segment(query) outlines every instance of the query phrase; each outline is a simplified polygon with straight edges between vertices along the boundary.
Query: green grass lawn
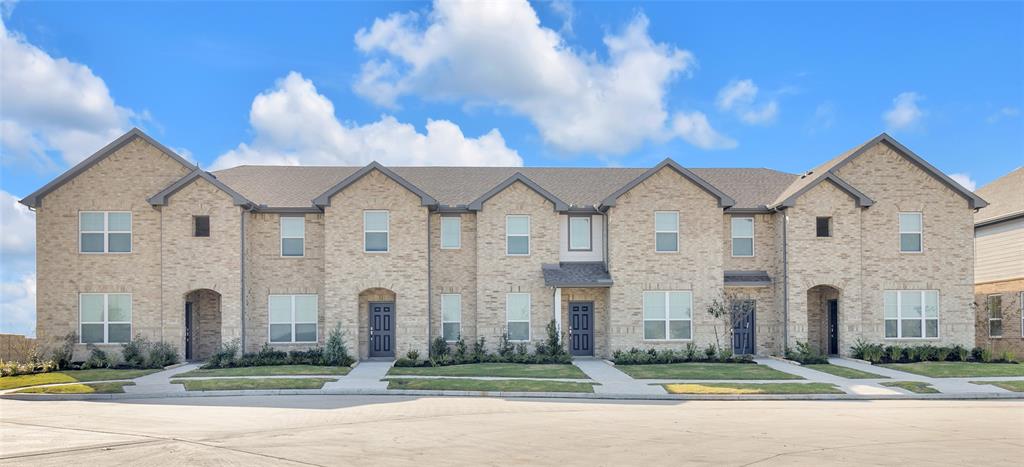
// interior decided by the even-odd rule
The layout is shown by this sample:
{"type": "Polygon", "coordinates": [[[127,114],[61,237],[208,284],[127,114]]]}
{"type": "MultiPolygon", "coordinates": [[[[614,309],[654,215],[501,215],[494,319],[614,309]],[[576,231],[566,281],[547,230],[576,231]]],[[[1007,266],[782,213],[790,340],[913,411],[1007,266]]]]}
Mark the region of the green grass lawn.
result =
{"type": "Polygon", "coordinates": [[[197,369],[175,375],[175,377],[200,377],[251,376],[279,376],[302,375],[346,375],[351,371],[351,367],[302,365],[276,365],[272,366],[240,367],[236,368],[208,369],[197,369]]]}
{"type": "Polygon", "coordinates": [[[923,394],[928,394],[941,393],[929,384],[923,382],[901,381],[897,381],[895,382],[882,382],[881,385],[889,387],[897,387],[914,393],[923,394]]]}
{"type": "Polygon", "coordinates": [[[487,391],[498,392],[570,392],[593,393],[593,383],[533,380],[482,380],[445,378],[431,379],[407,379],[398,378],[389,380],[388,389],[431,390],[487,391]]]}
{"type": "Polygon", "coordinates": [[[1013,380],[1011,381],[971,381],[972,384],[983,385],[992,385],[1009,391],[1018,392],[1024,392],[1024,380],[1013,380]]]}
{"type": "Polygon", "coordinates": [[[15,392],[18,393],[51,394],[86,394],[95,393],[99,394],[120,393],[124,393],[124,386],[134,385],[134,382],[101,382],[97,383],[79,383],[56,386],[34,387],[29,387],[15,392]]]}
{"type": "Polygon", "coordinates": [[[216,379],[172,380],[171,384],[183,384],[187,391],[246,390],[298,389],[320,389],[326,382],[335,381],[335,378],[270,378],[262,379],[235,378],[231,379],[216,379]]]}
{"type": "Polygon", "coordinates": [[[672,364],[626,365],[616,365],[615,368],[636,379],[682,379],[705,380],[772,380],[803,379],[802,377],[782,372],[763,365],[753,364],[723,363],[676,363],[672,364]]]}
{"type": "Polygon", "coordinates": [[[836,376],[849,379],[876,379],[887,378],[887,377],[851,368],[829,364],[808,364],[803,367],[823,372],[836,376]]]}
{"type": "Polygon", "coordinates": [[[560,378],[573,379],[589,379],[577,366],[569,364],[528,364],[506,363],[477,363],[436,367],[393,367],[387,375],[446,376],[470,376],[503,377],[560,378]]]}
{"type": "Polygon", "coordinates": [[[968,377],[990,377],[1013,376],[1024,376],[1024,364],[990,363],[958,362],[919,362],[915,363],[885,364],[880,366],[892,369],[935,378],[968,377]]]}
{"type": "Polygon", "coordinates": [[[15,376],[0,377],[0,390],[48,384],[82,382],[108,380],[131,379],[157,372],[160,369],[132,370],[102,369],[92,369],[90,370],[74,370],[15,376]]]}
{"type": "Polygon", "coordinates": [[[701,383],[697,384],[691,383],[684,384],[667,384],[661,385],[671,394],[845,394],[835,386],[827,383],[701,383]]]}

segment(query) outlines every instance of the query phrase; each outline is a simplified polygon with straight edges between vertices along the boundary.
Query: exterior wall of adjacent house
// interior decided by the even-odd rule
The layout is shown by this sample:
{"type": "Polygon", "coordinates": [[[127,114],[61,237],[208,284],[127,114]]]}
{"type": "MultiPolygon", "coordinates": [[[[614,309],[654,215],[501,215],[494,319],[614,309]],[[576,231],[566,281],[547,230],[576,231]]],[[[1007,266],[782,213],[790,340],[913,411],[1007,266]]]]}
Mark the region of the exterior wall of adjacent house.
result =
{"type": "Polygon", "coordinates": [[[1024,322],[1021,317],[1024,312],[1024,250],[1024,217],[975,228],[975,254],[976,252],[974,299],[976,306],[976,341],[978,346],[992,349],[995,355],[1001,355],[1005,351],[1014,352],[1018,358],[1024,354],[1024,322]],[[987,298],[991,295],[999,295],[1001,299],[1001,313],[1002,335],[993,336],[990,331],[990,319],[998,317],[989,310],[987,298]]]}
{"type": "Polygon", "coordinates": [[[1024,278],[976,285],[974,298],[976,310],[976,342],[978,346],[992,350],[994,356],[999,357],[1005,352],[1013,352],[1017,358],[1024,356],[1024,278]],[[995,316],[989,308],[988,301],[990,296],[1000,296],[999,314],[995,316]],[[1002,335],[992,335],[991,330],[991,320],[1000,317],[1002,335]]]}
{"type": "Polygon", "coordinates": [[[455,214],[445,214],[433,213],[431,217],[431,298],[432,302],[431,327],[431,338],[442,335],[442,319],[441,294],[459,294],[461,302],[461,322],[460,326],[461,336],[469,346],[477,339],[477,250],[476,215],[471,213],[455,214]],[[460,218],[461,231],[459,249],[441,248],[441,220],[443,216],[455,216],[460,218]]]}

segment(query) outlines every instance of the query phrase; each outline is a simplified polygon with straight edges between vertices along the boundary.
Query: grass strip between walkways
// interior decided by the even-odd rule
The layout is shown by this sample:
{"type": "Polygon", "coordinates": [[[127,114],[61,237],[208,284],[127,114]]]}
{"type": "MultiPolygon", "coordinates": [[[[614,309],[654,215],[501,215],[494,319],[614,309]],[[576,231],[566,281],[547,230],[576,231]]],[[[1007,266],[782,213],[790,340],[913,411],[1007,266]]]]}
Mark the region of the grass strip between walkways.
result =
{"type": "Polygon", "coordinates": [[[995,377],[1012,376],[1024,376],[1024,364],[1002,363],[951,362],[950,362],[918,362],[914,363],[883,364],[879,366],[891,369],[935,378],[995,377]]]}
{"type": "Polygon", "coordinates": [[[661,385],[671,394],[712,394],[716,395],[727,394],[747,395],[766,394],[845,394],[833,384],[825,383],[671,383],[661,385]]]}
{"type": "Polygon", "coordinates": [[[0,377],[0,390],[13,389],[18,388],[50,384],[113,380],[124,380],[136,378],[163,370],[157,369],[90,369],[88,370],[72,370],[14,376],[0,377]]]}
{"type": "Polygon", "coordinates": [[[562,392],[593,393],[593,383],[533,380],[483,380],[446,378],[426,379],[411,379],[393,378],[388,380],[388,389],[421,390],[485,391],[496,392],[562,392]]]}
{"type": "Polygon", "coordinates": [[[826,364],[808,364],[803,367],[827,373],[836,376],[849,379],[884,379],[888,377],[838,365],[826,364]]]}
{"type": "Polygon", "coordinates": [[[543,378],[578,379],[590,379],[580,369],[571,364],[531,364],[509,363],[476,363],[434,367],[392,367],[387,375],[401,376],[410,375],[416,376],[505,377],[543,378]]]}
{"type": "Polygon", "coordinates": [[[197,369],[175,375],[175,377],[220,377],[243,376],[282,376],[305,375],[346,375],[351,371],[351,367],[333,366],[293,365],[274,365],[272,366],[264,366],[206,369],[197,369]]]}
{"type": "Polygon", "coordinates": [[[55,386],[30,387],[14,392],[21,394],[101,394],[124,393],[124,386],[134,385],[134,382],[118,381],[113,382],[83,383],[66,384],[55,386]]]}
{"type": "Polygon", "coordinates": [[[919,394],[932,394],[941,393],[939,391],[928,383],[924,382],[908,381],[898,381],[894,382],[882,382],[881,385],[888,387],[895,387],[919,394]]]}
{"type": "Polygon", "coordinates": [[[225,379],[192,379],[172,380],[171,384],[183,384],[187,391],[247,390],[305,389],[320,389],[327,382],[335,381],[334,378],[229,378],[225,379]]]}
{"type": "Polygon", "coordinates": [[[615,368],[636,379],[667,379],[700,380],[793,380],[805,379],[799,376],[782,372],[764,365],[741,363],[675,363],[671,364],[616,365],[615,368]]]}

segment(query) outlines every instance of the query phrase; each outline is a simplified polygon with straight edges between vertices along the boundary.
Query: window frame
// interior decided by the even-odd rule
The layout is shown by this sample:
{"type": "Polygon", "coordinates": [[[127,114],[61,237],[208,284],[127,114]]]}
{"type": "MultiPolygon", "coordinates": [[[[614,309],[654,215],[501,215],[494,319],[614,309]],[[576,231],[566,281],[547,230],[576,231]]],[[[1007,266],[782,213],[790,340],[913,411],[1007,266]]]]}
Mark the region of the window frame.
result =
{"type": "Polygon", "coordinates": [[[447,250],[456,250],[461,249],[461,229],[462,225],[461,220],[461,215],[441,215],[440,220],[440,231],[439,233],[440,249],[447,250]],[[458,227],[456,231],[456,246],[445,246],[445,221],[453,219],[456,221],[458,227]]]}
{"type": "Polygon", "coordinates": [[[573,252],[593,252],[593,220],[591,215],[569,215],[567,218],[567,250],[573,252]],[[587,244],[586,248],[574,248],[572,242],[573,238],[572,234],[573,230],[572,224],[574,219],[586,219],[587,223],[587,244]]]}
{"type": "Polygon", "coordinates": [[[445,339],[445,342],[452,343],[457,342],[462,336],[461,328],[462,318],[462,293],[442,293],[440,296],[441,320],[441,337],[445,339]],[[457,297],[458,301],[458,321],[445,321],[445,312],[444,308],[445,302],[445,297],[457,297]],[[458,335],[456,340],[449,340],[445,337],[444,330],[444,324],[458,323],[458,335]]]}
{"type": "Polygon", "coordinates": [[[363,210],[363,252],[369,254],[385,254],[390,252],[390,214],[389,210],[363,210]],[[367,235],[371,233],[385,233],[385,249],[371,251],[367,249],[367,235]],[[367,226],[367,214],[376,214],[382,212],[385,216],[385,230],[369,230],[367,226]]]}
{"type": "Polygon", "coordinates": [[[939,290],[935,289],[891,289],[887,290],[883,290],[883,324],[882,328],[884,340],[937,340],[941,338],[941,294],[939,290]],[[894,292],[896,295],[897,314],[895,319],[896,323],[897,335],[893,337],[886,336],[885,327],[885,322],[894,319],[885,317],[885,292],[894,292]],[[917,318],[910,317],[904,318],[902,307],[902,294],[916,293],[920,294],[921,306],[921,317],[917,318]],[[919,321],[921,328],[921,337],[907,337],[903,336],[902,321],[915,321],[919,321]],[[929,292],[934,292],[936,297],[936,316],[933,318],[927,316],[926,308],[927,304],[925,296],[929,292]],[[936,335],[931,337],[927,336],[927,320],[936,320],[936,335]]]}
{"type": "Polygon", "coordinates": [[[670,254],[680,252],[680,237],[679,233],[680,229],[680,216],[679,211],[674,211],[656,210],[654,213],[654,244],[656,253],[665,253],[670,254]],[[674,233],[676,238],[675,246],[675,250],[659,250],[657,239],[659,233],[674,233]],[[663,230],[658,230],[657,219],[659,214],[675,214],[675,231],[663,230]]]}
{"type": "Polygon", "coordinates": [[[919,211],[900,211],[898,214],[898,229],[899,233],[898,238],[898,247],[900,253],[913,254],[920,254],[924,252],[923,233],[924,227],[923,216],[923,212],[919,211]],[[904,231],[901,219],[905,215],[916,215],[919,220],[920,229],[917,231],[904,231]],[[903,250],[902,237],[905,234],[915,234],[919,236],[919,250],[903,250]]]}
{"type": "Polygon", "coordinates": [[[133,324],[132,325],[133,314],[133,298],[132,293],[114,292],[109,293],[103,292],[79,292],[79,322],[78,326],[79,340],[79,344],[90,344],[84,341],[84,334],[82,331],[82,324],[99,324],[103,325],[103,342],[94,342],[91,344],[106,345],[117,345],[126,343],[128,342],[111,342],[109,339],[109,328],[111,324],[127,324],[129,327],[129,342],[132,338],[133,324]],[[82,300],[86,295],[91,296],[99,295],[103,297],[103,321],[91,321],[87,322],[82,320],[82,300]],[[128,296],[129,311],[128,309],[129,321],[109,321],[109,295],[124,295],[128,296]]]}
{"type": "Polygon", "coordinates": [[[752,216],[730,216],[731,255],[732,257],[743,258],[750,258],[755,257],[756,251],[755,240],[755,218],[752,216]],[[735,249],[735,241],[737,238],[744,239],[749,238],[751,242],[751,251],[749,255],[737,255],[735,249]],[[750,236],[737,236],[735,232],[735,225],[732,223],[737,220],[749,220],[750,224],[750,236]]]}
{"type": "Polygon", "coordinates": [[[134,217],[132,211],[96,211],[89,210],[85,211],[79,211],[78,244],[78,253],[91,255],[110,254],[129,254],[133,253],[134,247],[134,240],[133,225],[134,217]],[[91,252],[82,251],[82,234],[103,234],[103,251],[91,252]],[[109,251],[109,237],[111,233],[123,234],[126,233],[129,235],[129,250],[122,252],[113,252],[109,251]],[[104,226],[102,231],[88,230],[89,231],[82,230],[82,218],[83,214],[103,214],[103,222],[104,226]],[[125,231],[111,231],[109,227],[109,216],[111,213],[118,214],[128,214],[129,218],[129,230],[125,231]]]}
{"type": "Polygon", "coordinates": [[[508,324],[513,322],[518,323],[527,322],[527,333],[526,338],[521,340],[517,339],[513,339],[509,336],[508,342],[530,342],[532,335],[532,294],[528,292],[508,292],[506,295],[506,324],[505,328],[507,337],[509,328],[508,324]],[[509,298],[518,295],[526,296],[527,304],[527,320],[509,320],[509,298]]]}
{"type": "Polygon", "coordinates": [[[988,338],[1002,338],[1004,334],[1003,327],[1002,298],[1002,294],[990,294],[986,296],[986,309],[988,317],[987,319],[988,323],[988,338]],[[992,326],[994,320],[999,322],[1000,333],[997,335],[992,334],[992,326]],[[993,299],[997,299],[998,305],[997,309],[998,311],[998,318],[993,318],[993,299]]]}
{"type": "Polygon", "coordinates": [[[305,256],[305,215],[279,215],[279,252],[281,257],[288,258],[301,258],[305,256]],[[302,223],[302,237],[290,236],[285,236],[284,225],[286,219],[301,219],[302,223]],[[302,239],[302,253],[298,255],[286,255],[284,249],[284,241],[286,238],[290,239],[294,239],[298,238],[302,239]]]}
{"type": "Polygon", "coordinates": [[[212,232],[210,217],[209,215],[193,215],[193,238],[211,238],[212,232]],[[206,218],[206,235],[198,235],[198,225],[197,223],[200,218],[206,218]]]}
{"type": "Polygon", "coordinates": [[[693,341],[694,332],[693,325],[693,292],[690,290],[642,290],[641,324],[643,341],[660,342],[684,342],[693,341]],[[644,315],[646,310],[647,296],[652,293],[664,294],[665,304],[665,318],[662,320],[647,320],[644,315]],[[677,319],[674,320],[670,318],[671,301],[670,296],[674,293],[687,293],[690,312],[690,318],[681,320],[677,319]],[[655,322],[660,321],[664,321],[665,338],[660,339],[656,338],[648,338],[646,334],[646,322],[649,321],[655,322]],[[688,321],[690,325],[688,338],[671,338],[671,321],[688,321]]]}
{"type": "Polygon", "coordinates": [[[833,216],[816,216],[815,231],[815,238],[834,238],[834,231],[833,216]],[[827,221],[826,227],[827,235],[820,235],[819,228],[819,222],[823,219],[827,221]]]}
{"type": "Polygon", "coordinates": [[[506,217],[505,233],[506,239],[506,256],[521,257],[527,257],[531,255],[532,251],[532,220],[530,215],[524,214],[508,214],[506,217]],[[526,253],[509,253],[510,246],[509,239],[514,236],[515,237],[526,237],[527,241],[527,249],[526,253]],[[526,234],[515,234],[513,235],[509,233],[509,220],[513,218],[525,218],[527,223],[526,234]]]}
{"type": "Polygon", "coordinates": [[[271,345],[310,344],[315,344],[319,342],[319,294],[268,294],[267,299],[267,342],[271,345]],[[270,302],[273,297],[290,297],[290,310],[291,318],[290,323],[280,322],[276,322],[272,320],[270,310],[270,302]],[[315,318],[313,322],[297,322],[295,317],[296,311],[296,296],[310,296],[314,297],[315,309],[315,318]],[[291,341],[273,341],[271,333],[271,325],[291,324],[291,341]],[[296,327],[299,324],[314,324],[314,340],[310,341],[300,341],[296,340],[297,336],[296,327]]]}

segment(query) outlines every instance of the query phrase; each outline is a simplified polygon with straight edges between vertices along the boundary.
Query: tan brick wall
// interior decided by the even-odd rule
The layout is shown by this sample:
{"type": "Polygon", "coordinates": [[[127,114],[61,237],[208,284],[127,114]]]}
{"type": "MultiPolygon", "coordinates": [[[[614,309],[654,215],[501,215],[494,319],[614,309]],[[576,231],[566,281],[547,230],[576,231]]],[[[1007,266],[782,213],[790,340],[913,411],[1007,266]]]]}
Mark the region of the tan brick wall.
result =
{"type": "Polygon", "coordinates": [[[755,300],[755,352],[759,355],[780,354],[782,349],[783,323],[782,314],[776,304],[776,298],[774,288],[770,287],[725,287],[726,302],[730,304],[734,300],[750,299],[755,300]]]}
{"type": "Polygon", "coordinates": [[[469,346],[477,337],[477,294],[476,250],[477,246],[476,229],[476,215],[471,213],[457,214],[461,219],[461,249],[440,249],[441,214],[433,213],[431,217],[431,290],[432,309],[431,322],[431,339],[442,335],[441,294],[460,294],[462,307],[461,312],[461,335],[469,346]]]}
{"type": "MultiPolygon", "coordinates": [[[[186,302],[192,302],[192,359],[205,359],[211,356],[219,347],[222,341],[221,296],[214,291],[207,289],[192,291],[186,298],[186,302]]],[[[185,354],[183,349],[181,354],[185,354]]]]}
{"type": "Polygon", "coordinates": [[[545,287],[542,271],[542,264],[557,263],[559,259],[559,219],[552,203],[521,183],[515,183],[488,200],[477,214],[477,336],[485,337],[489,349],[493,349],[506,328],[506,294],[512,292],[531,293],[530,339],[535,343],[544,339],[546,326],[553,317],[553,289],[545,287]],[[506,256],[506,215],[530,215],[530,256],[506,256]]]}
{"type": "Polygon", "coordinates": [[[975,285],[976,321],[976,345],[985,348],[991,349],[996,356],[1000,356],[1005,351],[1013,352],[1017,358],[1024,357],[1024,334],[1022,334],[1022,315],[1021,293],[1024,293],[1024,278],[1015,280],[975,285]],[[989,337],[989,312],[986,305],[988,295],[1000,294],[1002,302],[1002,337],[989,337]]]}
{"type": "Polygon", "coordinates": [[[760,270],[772,272],[777,260],[780,249],[776,243],[774,214],[737,214],[722,216],[723,222],[723,270],[755,271],[760,270]],[[731,219],[734,217],[752,217],[754,221],[754,257],[732,257],[731,219]]]}
{"type": "Polygon", "coordinates": [[[692,291],[693,303],[692,341],[702,347],[715,341],[711,319],[705,311],[712,300],[723,296],[723,230],[722,211],[715,198],[669,168],[665,168],[625,194],[609,212],[609,247],[610,271],[615,284],[610,293],[609,351],[639,347],[659,347],[682,348],[686,341],[648,341],[643,339],[643,290],[673,290],[692,291]],[[679,253],[655,253],[654,211],[679,211],[679,253]]]}
{"type": "Polygon", "coordinates": [[[569,314],[569,302],[593,302],[593,347],[595,356],[604,357],[610,357],[608,338],[609,315],[608,298],[610,288],[563,288],[561,294],[561,305],[562,337],[566,350],[571,350],[567,334],[570,327],[569,314]]]}

